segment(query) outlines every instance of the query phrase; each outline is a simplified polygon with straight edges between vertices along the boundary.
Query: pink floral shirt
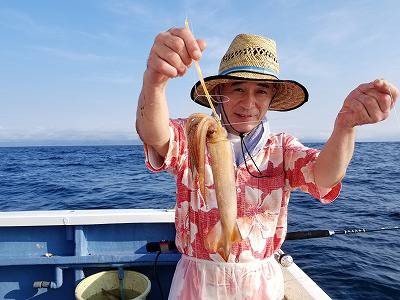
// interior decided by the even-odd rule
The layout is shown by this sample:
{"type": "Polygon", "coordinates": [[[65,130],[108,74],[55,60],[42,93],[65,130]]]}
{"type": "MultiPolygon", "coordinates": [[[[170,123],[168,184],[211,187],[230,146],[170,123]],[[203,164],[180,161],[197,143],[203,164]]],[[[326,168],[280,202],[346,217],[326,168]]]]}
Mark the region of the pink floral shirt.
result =
{"type": "MultiPolygon", "coordinates": [[[[330,189],[319,188],[315,183],[312,169],[320,150],[307,148],[292,136],[282,133],[270,135],[264,146],[253,158],[261,172],[269,177],[255,178],[249,174],[244,163],[235,167],[235,173],[237,192],[237,224],[243,240],[233,245],[227,262],[250,262],[267,258],[279,249],[284,241],[287,230],[287,211],[291,191],[299,188],[326,204],[332,201],[340,194],[341,182],[330,189]]],[[[187,141],[184,128],[187,119],[170,120],[170,139],[168,152],[162,165],[157,167],[152,148],[145,145],[146,165],[152,171],[157,172],[165,170],[173,174],[176,179],[176,211],[175,215],[176,235],[176,244],[179,251],[184,254],[202,259],[218,261],[222,259],[218,253],[210,253],[204,246],[204,240],[208,233],[219,220],[219,212],[217,206],[209,157],[206,158],[206,201],[201,197],[198,180],[192,177],[192,167],[188,158],[187,141]]],[[[259,174],[252,161],[247,158],[247,164],[252,174],[259,174]]]]}

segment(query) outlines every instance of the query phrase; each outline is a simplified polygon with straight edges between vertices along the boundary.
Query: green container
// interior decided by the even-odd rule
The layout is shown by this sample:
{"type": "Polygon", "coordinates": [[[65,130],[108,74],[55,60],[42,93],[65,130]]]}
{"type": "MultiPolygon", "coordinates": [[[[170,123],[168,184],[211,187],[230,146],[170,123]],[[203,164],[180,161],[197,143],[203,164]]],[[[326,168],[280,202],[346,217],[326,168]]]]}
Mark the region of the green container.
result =
{"type": "MultiPolygon", "coordinates": [[[[75,290],[75,296],[77,300],[115,300],[120,299],[121,292],[120,283],[118,276],[118,271],[103,271],[105,272],[100,272],[83,279],[77,286],[75,290]]],[[[124,300],[129,300],[133,299],[138,300],[146,299],[146,297],[150,291],[151,287],[151,281],[144,275],[134,271],[124,271],[124,277],[122,283],[124,300]]]]}

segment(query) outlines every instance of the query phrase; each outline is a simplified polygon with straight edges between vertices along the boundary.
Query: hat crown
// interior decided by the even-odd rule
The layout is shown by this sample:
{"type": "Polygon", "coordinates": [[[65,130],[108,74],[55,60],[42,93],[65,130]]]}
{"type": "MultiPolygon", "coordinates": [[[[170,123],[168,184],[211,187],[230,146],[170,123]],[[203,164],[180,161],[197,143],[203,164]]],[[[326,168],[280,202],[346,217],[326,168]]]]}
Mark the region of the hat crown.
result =
{"type": "Polygon", "coordinates": [[[279,62],[278,62],[276,45],[275,41],[261,36],[249,34],[239,34],[233,40],[224,56],[222,57],[219,69],[219,74],[227,74],[237,72],[247,71],[266,74],[269,73],[276,76],[279,74],[279,62]]]}

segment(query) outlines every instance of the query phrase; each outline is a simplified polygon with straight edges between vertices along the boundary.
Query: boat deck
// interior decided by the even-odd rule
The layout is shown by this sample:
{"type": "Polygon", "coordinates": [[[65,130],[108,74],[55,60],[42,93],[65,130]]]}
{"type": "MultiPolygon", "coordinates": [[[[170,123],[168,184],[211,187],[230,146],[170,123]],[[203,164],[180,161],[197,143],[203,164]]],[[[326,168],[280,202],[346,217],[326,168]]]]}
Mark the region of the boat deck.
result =
{"type": "MultiPolygon", "coordinates": [[[[175,235],[174,218],[174,210],[129,209],[125,210],[50,211],[20,212],[0,212],[0,299],[74,299],[75,286],[84,278],[99,271],[119,268],[135,270],[148,276],[153,285],[147,299],[161,299],[160,291],[157,285],[154,270],[155,253],[146,252],[146,244],[151,241],[174,240],[175,235]],[[33,285],[40,286],[49,286],[49,288],[38,288],[33,285]]],[[[309,277],[294,264],[284,270],[287,283],[285,293],[287,299],[330,299],[309,277]],[[297,297],[301,288],[305,295],[301,298],[297,297]]],[[[175,267],[181,255],[175,251],[159,255],[157,266],[157,270],[164,296],[168,294],[175,267]]]]}

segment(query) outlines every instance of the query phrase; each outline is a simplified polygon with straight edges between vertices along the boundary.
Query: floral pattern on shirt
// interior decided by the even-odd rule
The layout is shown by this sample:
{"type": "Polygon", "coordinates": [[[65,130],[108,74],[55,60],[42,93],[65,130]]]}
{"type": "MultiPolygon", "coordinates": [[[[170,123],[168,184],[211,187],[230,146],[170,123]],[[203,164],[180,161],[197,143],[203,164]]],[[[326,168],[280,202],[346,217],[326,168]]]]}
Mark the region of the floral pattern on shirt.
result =
{"type": "MultiPolygon", "coordinates": [[[[316,186],[312,169],[320,150],[305,147],[295,137],[282,133],[270,135],[261,150],[252,157],[264,178],[256,178],[250,175],[244,163],[235,167],[235,174],[237,193],[237,224],[243,240],[233,245],[228,261],[246,262],[268,258],[282,246],[287,230],[287,209],[291,192],[298,188],[325,203],[333,201],[339,194],[341,187],[340,182],[331,189],[326,189],[316,186]]],[[[193,176],[192,167],[188,158],[188,152],[185,128],[186,119],[170,120],[170,140],[167,154],[162,165],[158,166],[154,160],[154,150],[144,144],[147,167],[154,172],[167,171],[174,175],[176,180],[176,244],[179,251],[184,254],[198,258],[217,261],[222,260],[218,253],[211,253],[205,248],[204,243],[206,236],[219,221],[219,215],[208,154],[206,156],[206,200],[201,196],[197,176],[193,176]]],[[[260,175],[250,158],[246,158],[248,169],[252,174],[260,175]]]]}

